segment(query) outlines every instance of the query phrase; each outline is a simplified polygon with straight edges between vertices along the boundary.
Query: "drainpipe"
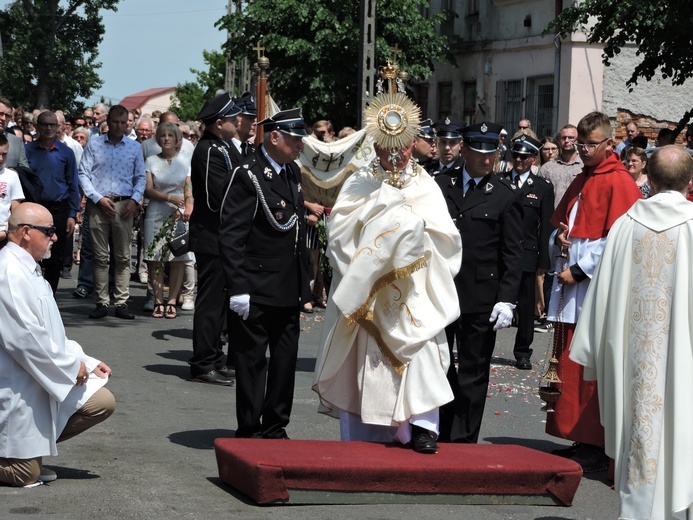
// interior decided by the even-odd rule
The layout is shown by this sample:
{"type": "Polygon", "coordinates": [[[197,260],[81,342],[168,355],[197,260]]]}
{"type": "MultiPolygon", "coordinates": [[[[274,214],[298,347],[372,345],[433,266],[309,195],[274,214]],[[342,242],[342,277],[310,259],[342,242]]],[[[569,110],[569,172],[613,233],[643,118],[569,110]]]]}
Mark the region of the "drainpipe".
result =
{"type": "MultiPolygon", "coordinates": [[[[558,130],[558,119],[559,105],[560,83],[561,55],[561,39],[556,28],[556,34],[554,38],[555,55],[554,64],[554,74],[553,95],[555,108],[553,112],[552,125],[555,134],[558,130]]],[[[555,15],[556,17],[562,12],[562,0],[555,0],[555,15]]]]}

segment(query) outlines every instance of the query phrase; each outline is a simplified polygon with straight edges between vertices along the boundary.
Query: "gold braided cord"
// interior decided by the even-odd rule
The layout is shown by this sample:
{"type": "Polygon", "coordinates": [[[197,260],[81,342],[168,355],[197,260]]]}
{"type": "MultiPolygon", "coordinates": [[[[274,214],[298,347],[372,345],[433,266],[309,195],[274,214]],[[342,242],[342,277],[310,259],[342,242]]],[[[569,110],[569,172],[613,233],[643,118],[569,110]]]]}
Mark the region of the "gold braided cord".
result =
{"type": "Polygon", "coordinates": [[[367,135],[371,137],[380,148],[392,151],[396,151],[406,148],[411,144],[419,129],[420,117],[420,108],[403,93],[394,93],[384,92],[377,95],[364,110],[364,118],[367,135]]]}
{"type": "Polygon", "coordinates": [[[405,367],[388,348],[383,339],[377,326],[371,321],[364,319],[359,322],[359,325],[365,329],[370,336],[374,338],[380,351],[396,372],[397,374],[402,375],[405,367]]]}
{"type": "Polygon", "coordinates": [[[377,292],[396,280],[408,277],[413,273],[427,266],[425,258],[421,257],[409,265],[404,267],[395,269],[380,277],[374,284],[366,300],[357,310],[347,317],[347,321],[349,326],[353,325],[368,317],[372,300],[377,292]]]}

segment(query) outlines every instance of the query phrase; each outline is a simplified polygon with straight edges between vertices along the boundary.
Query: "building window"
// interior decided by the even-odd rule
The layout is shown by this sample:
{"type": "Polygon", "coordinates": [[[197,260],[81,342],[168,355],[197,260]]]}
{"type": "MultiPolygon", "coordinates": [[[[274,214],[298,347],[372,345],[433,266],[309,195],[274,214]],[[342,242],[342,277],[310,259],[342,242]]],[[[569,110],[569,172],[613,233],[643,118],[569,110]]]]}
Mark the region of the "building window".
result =
{"type": "Polygon", "coordinates": [[[496,122],[502,125],[507,131],[511,138],[516,128],[517,123],[523,118],[523,112],[522,108],[523,100],[523,80],[500,81],[496,82],[496,122]]]}
{"type": "Polygon", "coordinates": [[[452,85],[449,83],[442,83],[438,85],[438,119],[442,119],[451,115],[452,109],[452,85]]]}
{"type": "Polygon", "coordinates": [[[414,88],[415,92],[415,98],[418,105],[421,110],[421,120],[425,119],[429,117],[428,112],[428,104],[429,86],[426,82],[422,84],[416,84],[414,88]]]}
{"type": "Polygon", "coordinates": [[[525,107],[525,113],[532,123],[533,129],[540,138],[546,135],[552,135],[558,130],[553,128],[554,103],[553,94],[554,87],[553,82],[553,76],[527,78],[527,97],[525,107]]]}
{"type": "Polygon", "coordinates": [[[468,125],[473,124],[474,122],[476,111],[476,101],[477,97],[476,82],[464,82],[463,87],[464,102],[463,109],[463,124],[468,125]]]}
{"type": "Polygon", "coordinates": [[[447,11],[453,14],[449,19],[440,24],[440,35],[450,38],[454,38],[454,26],[457,10],[456,12],[455,0],[442,0],[441,5],[440,11],[443,12],[447,11]]]}

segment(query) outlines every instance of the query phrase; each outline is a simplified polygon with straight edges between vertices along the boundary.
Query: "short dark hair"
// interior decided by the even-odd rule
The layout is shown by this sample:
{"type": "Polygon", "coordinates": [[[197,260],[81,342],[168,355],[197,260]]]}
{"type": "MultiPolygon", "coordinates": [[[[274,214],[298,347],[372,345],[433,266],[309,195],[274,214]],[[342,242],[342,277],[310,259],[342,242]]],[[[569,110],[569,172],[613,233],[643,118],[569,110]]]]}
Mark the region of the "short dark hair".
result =
{"type": "Polygon", "coordinates": [[[4,146],[9,144],[9,141],[6,135],[2,132],[0,132],[0,146],[4,146]]]}
{"type": "Polygon", "coordinates": [[[107,121],[111,121],[112,116],[119,116],[124,115],[127,117],[128,113],[128,109],[122,105],[113,105],[108,112],[107,121]]]}

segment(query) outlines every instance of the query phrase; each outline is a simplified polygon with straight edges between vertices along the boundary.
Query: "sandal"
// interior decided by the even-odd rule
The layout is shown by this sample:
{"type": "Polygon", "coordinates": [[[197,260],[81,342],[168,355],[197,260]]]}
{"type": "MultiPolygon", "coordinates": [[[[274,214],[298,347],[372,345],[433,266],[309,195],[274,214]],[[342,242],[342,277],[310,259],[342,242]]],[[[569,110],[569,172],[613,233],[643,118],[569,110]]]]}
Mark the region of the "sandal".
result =
{"type": "Polygon", "coordinates": [[[162,304],[156,304],[154,307],[152,314],[153,319],[154,318],[163,318],[164,316],[164,305],[162,304]]]}
{"type": "Polygon", "coordinates": [[[165,317],[168,319],[174,319],[177,317],[177,313],[176,308],[174,304],[167,304],[166,307],[165,313],[165,317]]]}

